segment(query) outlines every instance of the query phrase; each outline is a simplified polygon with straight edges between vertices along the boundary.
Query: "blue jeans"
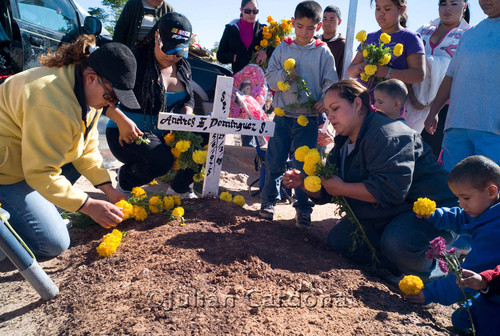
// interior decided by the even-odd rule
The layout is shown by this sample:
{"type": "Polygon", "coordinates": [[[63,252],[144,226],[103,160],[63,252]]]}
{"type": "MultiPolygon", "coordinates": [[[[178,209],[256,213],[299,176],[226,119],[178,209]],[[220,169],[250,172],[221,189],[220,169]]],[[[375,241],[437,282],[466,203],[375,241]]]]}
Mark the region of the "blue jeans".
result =
{"type": "MultiPolygon", "coordinates": [[[[10,216],[9,222],[14,229],[35,255],[46,257],[54,257],[67,250],[70,244],[70,237],[66,226],[56,207],[28,185],[25,180],[9,185],[0,185],[0,201],[2,208],[9,212],[10,216]]],[[[80,175],[71,163],[62,167],[62,174],[72,183],[76,182],[80,175]]],[[[3,255],[3,251],[0,251],[0,260],[3,255]]]]}
{"type": "MultiPolygon", "coordinates": [[[[447,241],[448,245],[456,239],[456,235],[450,232],[437,230],[432,224],[417,218],[413,212],[409,211],[398,215],[386,225],[380,225],[365,220],[361,222],[368,238],[375,249],[381,264],[377,265],[388,269],[395,273],[411,274],[421,277],[424,281],[444,275],[439,270],[434,260],[426,259],[425,254],[429,247],[429,242],[437,236],[441,236],[447,241]]],[[[369,265],[371,261],[371,253],[364,242],[358,242],[356,248],[352,251],[353,243],[352,233],[356,230],[356,226],[344,217],[329,233],[327,239],[327,244],[329,248],[342,254],[360,264],[369,265]]]]}
{"type": "Polygon", "coordinates": [[[484,155],[500,165],[500,135],[493,133],[468,129],[450,128],[445,131],[442,145],[443,151],[443,156],[442,161],[446,170],[449,171],[462,160],[469,156],[476,155],[484,155]]]}
{"type": "MultiPolygon", "coordinates": [[[[269,141],[265,157],[266,173],[265,183],[261,193],[261,204],[268,203],[275,204],[280,196],[280,188],[281,180],[286,168],[286,163],[290,152],[302,146],[307,146],[310,148],[316,148],[317,140],[317,117],[308,117],[309,123],[305,126],[300,126],[297,122],[297,118],[285,117],[275,117],[275,130],[274,135],[269,141]]],[[[293,205],[299,213],[312,213],[312,208],[314,205],[309,199],[306,193],[299,189],[295,189],[296,201],[293,205]]],[[[303,163],[293,159],[293,167],[302,171],[304,175],[303,167],[303,163]]]]}

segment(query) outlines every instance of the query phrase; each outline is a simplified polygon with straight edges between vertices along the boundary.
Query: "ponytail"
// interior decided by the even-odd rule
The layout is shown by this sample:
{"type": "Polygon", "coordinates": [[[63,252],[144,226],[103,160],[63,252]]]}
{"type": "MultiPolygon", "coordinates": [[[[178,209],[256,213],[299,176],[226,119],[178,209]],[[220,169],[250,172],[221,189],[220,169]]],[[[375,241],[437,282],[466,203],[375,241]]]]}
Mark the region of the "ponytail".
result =
{"type": "Polygon", "coordinates": [[[46,55],[40,56],[40,63],[45,66],[50,67],[60,67],[72,64],[81,64],[85,65],[88,58],[90,56],[91,48],[95,46],[95,35],[81,35],[75,42],[68,44],[62,44],[52,55],[49,50],[46,55]]]}

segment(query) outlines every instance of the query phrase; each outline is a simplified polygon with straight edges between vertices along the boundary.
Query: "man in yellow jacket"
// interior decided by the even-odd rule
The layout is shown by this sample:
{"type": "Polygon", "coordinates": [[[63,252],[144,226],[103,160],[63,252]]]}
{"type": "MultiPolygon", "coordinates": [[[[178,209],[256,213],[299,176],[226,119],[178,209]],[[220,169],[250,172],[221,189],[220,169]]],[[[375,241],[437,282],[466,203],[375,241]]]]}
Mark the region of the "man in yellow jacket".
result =
{"type": "Polygon", "coordinates": [[[36,255],[53,257],[69,248],[69,233],[55,206],[71,211],[79,211],[88,215],[105,228],[113,227],[122,220],[123,214],[113,203],[126,198],[124,194],[114,189],[107,171],[102,164],[102,157],[99,153],[97,123],[102,107],[113,106],[119,101],[140,108],[132,90],[135,82],[136,62],[129,48],[119,43],[109,43],[97,49],[93,46],[94,37],[82,36],[72,44],[62,46],[54,53],[41,58],[42,66],[19,73],[7,79],[0,87],[0,203],[11,215],[10,223],[36,255]],[[105,193],[109,202],[92,198],[72,185],[81,174],[85,176],[91,183],[105,193]]]}

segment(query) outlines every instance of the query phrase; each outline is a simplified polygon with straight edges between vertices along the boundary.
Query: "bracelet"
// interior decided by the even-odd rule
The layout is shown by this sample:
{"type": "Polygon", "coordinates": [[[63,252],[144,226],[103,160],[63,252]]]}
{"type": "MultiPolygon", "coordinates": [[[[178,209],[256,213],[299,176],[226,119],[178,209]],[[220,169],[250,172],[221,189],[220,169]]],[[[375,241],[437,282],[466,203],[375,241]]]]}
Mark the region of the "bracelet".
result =
{"type": "Polygon", "coordinates": [[[391,74],[392,70],[392,69],[390,66],[387,75],[386,73],[385,79],[390,79],[391,74]]]}

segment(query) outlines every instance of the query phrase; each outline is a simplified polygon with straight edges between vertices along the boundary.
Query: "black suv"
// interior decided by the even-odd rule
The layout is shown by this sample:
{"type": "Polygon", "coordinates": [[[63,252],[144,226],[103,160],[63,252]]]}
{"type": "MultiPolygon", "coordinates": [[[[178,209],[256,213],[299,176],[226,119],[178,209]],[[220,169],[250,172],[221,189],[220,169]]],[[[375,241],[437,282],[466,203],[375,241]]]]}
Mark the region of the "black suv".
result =
{"type": "MultiPolygon", "coordinates": [[[[54,51],[61,43],[74,41],[81,33],[97,35],[97,45],[111,41],[111,36],[104,29],[101,33],[101,23],[97,18],[92,17],[73,0],[0,0],[0,83],[13,74],[39,65],[39,56],[50,50],[54,51]]],[[[230,71],[217,65],[193,57],[190,61],[193,73],[193,87],[195,99],[195,114],[205,114],[212,110],[212,106],[216,79],[217,75],[231,75],[230,71]]]]}

